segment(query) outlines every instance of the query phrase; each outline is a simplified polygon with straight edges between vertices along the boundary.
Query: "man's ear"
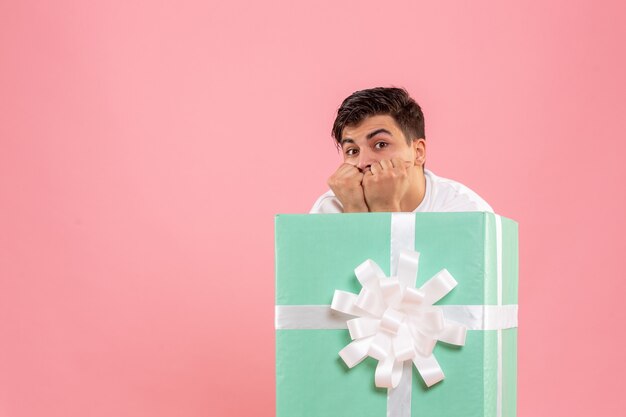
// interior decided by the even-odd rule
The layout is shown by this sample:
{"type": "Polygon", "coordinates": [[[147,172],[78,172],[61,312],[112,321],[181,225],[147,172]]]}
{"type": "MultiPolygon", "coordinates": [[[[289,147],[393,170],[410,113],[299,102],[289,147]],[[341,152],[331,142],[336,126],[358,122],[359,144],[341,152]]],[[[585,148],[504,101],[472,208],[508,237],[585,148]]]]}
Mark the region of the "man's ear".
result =
{"type": "Polygon", "coordinates": [[[415,152],[415,165],[419,166],[423,166],[425,162],[426,156],[426,142],[424,138],[419,138],[417,139],[413,139],[412,146],[415,152]]]}

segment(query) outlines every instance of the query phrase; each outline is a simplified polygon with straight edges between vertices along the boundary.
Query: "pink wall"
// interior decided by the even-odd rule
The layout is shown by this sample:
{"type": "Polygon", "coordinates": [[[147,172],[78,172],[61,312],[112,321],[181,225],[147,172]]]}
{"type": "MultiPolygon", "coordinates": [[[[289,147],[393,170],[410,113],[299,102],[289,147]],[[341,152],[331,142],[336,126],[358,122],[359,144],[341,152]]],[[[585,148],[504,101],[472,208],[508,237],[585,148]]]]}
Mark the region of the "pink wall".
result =
{"type": "Polygon", "coordinates": [[[273,214],[306,211],[325,188],[325,180],[339,162],[329,135],[333,114],[342,99],[356,89],[391,84],[406,87],[425,108],[427,126],[428,166],[438,174],[460,180],[481,194],[499,213],[519,221],[521,250],[519,369],[519,416],[622,416],[626,399],[616,381],[626,375],[624,285],[626,89],[625,9],[619,1],[411,2],[401,5],[378,1],[320,2],[103,1],[1,2],[0,16],[0,416],[19,417],[274,415],[273,337],[273,214]]]}

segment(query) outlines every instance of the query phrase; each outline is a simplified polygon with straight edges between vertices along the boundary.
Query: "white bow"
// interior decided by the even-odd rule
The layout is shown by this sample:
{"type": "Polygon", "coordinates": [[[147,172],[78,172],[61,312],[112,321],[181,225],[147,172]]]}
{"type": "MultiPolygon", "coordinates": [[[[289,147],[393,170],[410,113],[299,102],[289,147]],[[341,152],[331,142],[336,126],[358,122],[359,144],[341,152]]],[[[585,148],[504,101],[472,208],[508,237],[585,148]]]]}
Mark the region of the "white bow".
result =
{"type": "Polygon", "coordinates": [[[418,289],[415,288],[418,268],[419,253],[411,250],[404,250],[399,257],[396,277],[387,277],[378,265],[372,260],[367,260],[355,269],[355,275],[363,287],[359,294],[336,290],[333,297],[331,309],[357,317],[346,322],[353,341],[338,353],[350,369],[369,356],[379,361],[375,373],[375,383],[378,388],[395,388],[401,380],[403,361],[412,360],[427,386],[431,386],[445,378],[444,374],[432,352],[438,340],[455,345],[464,345],[467,330],[465,326],[445,320],[441,307],[432,305],[448,294],[458,283],[446,269],[441,270],[418,289]]]}

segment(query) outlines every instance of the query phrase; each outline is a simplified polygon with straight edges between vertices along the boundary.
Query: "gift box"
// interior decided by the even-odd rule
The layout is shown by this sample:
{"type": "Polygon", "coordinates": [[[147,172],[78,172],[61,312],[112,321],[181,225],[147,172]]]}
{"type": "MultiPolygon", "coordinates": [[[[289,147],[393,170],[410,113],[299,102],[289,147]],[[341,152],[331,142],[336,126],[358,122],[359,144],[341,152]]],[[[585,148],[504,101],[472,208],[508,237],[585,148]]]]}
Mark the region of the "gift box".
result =
{"type": "MultiPolygon", "coordinates": [[[[377,213],[302,215],[278,215],[275,220],[276,322],[276,415],[280,417],[317,416],[407,417],[412,416],[516,416],[518,234],[516,222],[492,213],[463,212],[459,213],[377,213]],[[438,340],[430,352],[416,341],[406,350],[400,341],[401,323],[419,323],[415,315],[432,316],[438,340]],[[386,363],[393,364],[394,386],[379,387],[386,363]],[[356,318],[346,312],[365,317],[369,330],[346,321],[356,318]],[[373,347],[381,334],[394,342],[381,350],[373,347]],[[350,354],[364,347],[368,357],[350,362],[350,354]],[[425,307],[428,301],[434,304],[422,310],[405,308],[411,301],[425,307]],[[463,340],[446,343],[450,328],[463,340]],[[432,379],[433,369],[424,369],[424,362],[438,368],[439,376],[432,379]],[[342,299],[350,299],[356,306],[341,307],[342,299]],[[370,278],[375,275],[379,278],[373,287],[370,278]],[[376,291],[380,300],[369,302],[376,291]],[[382,299],[389,301],[389,305],[379,305],[382,299]]],[[[417,325],[408,334],[418,339],[428,332],[417,325]]]]}

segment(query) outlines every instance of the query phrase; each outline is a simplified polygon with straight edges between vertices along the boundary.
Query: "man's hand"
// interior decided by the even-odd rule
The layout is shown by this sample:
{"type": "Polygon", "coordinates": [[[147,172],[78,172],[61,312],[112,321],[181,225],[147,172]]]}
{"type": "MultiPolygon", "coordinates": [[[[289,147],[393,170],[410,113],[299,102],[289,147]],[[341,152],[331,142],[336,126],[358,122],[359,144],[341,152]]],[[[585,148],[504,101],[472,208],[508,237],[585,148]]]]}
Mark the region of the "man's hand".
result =
{"type": "Polygon", "coordinates": [[[343,163],[328,180],[328,184],[343,206],[344,213],[357,212],[368,212],[369,210],[365,200],[362,184],[363,179],[363,175],[356,166],[347,163],[343,163]]]}
{"type": "Polygon", "coordinates": [[[400,159],[393,159],[391,160],[382,160],[372,164],[370,170],[365,172],[363,180],[363,187],[366,204],[372,212],[397,212],[401,211],[401,201],[409,189],[410,185],[409,180],[409,174],[406,166],[406,162],[400,159]]]}

